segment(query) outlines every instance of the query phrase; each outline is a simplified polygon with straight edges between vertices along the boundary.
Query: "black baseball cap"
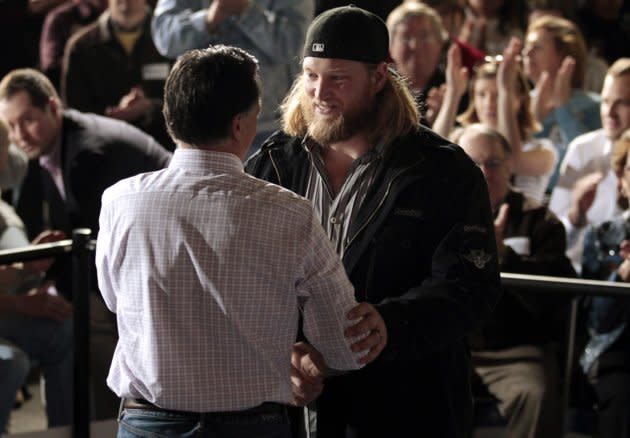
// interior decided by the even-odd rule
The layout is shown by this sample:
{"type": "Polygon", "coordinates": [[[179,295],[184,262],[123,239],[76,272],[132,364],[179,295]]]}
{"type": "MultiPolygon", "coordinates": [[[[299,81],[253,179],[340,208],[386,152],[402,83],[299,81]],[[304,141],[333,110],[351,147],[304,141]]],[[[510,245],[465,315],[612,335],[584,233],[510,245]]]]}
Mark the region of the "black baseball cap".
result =
{"type": "Polygon", "coordinates": [[[302,57],[335,58],[376,64],[389,61],[389,35],[386,25],[382,19],[377,15],[353,5],[329,9],[317,16],[308,28],[302,57]]]}

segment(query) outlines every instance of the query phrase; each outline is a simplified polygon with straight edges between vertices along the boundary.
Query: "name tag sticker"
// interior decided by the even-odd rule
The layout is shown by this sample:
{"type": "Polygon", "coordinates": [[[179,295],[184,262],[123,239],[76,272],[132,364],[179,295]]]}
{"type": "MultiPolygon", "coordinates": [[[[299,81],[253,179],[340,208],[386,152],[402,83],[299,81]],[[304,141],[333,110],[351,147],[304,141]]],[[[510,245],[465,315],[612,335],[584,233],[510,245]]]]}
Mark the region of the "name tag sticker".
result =
{"type": "Polygon", "coordinates": [[[152,64],[146,64],[142,66],[142,80],[164,80],[167,78],[169,71],[169,63],[154,63],[152,64]]]}

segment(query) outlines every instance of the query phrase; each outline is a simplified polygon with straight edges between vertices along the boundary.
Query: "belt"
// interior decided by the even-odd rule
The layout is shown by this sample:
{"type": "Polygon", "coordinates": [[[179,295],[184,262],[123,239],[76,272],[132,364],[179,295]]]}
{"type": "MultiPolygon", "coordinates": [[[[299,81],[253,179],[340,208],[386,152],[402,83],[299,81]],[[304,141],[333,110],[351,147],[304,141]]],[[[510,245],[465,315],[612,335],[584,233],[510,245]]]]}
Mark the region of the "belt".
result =
{"type": "Polygon", "coordinates": [[[166,413],[179,416],[192,417],[198,419],[202,417],[205,418],[219,417],[223,418],[230,417],[244,417],[265,415],[266,416],[274,416],[278,415],[285,417],[287,413],[285,405],[273,402],[266,402],[249,409],[238,411],[193,412],[161,408],[143,399],[135,399],[123,398],[121,404],[121,411],[124,409],[138,409],[166,413]]]}

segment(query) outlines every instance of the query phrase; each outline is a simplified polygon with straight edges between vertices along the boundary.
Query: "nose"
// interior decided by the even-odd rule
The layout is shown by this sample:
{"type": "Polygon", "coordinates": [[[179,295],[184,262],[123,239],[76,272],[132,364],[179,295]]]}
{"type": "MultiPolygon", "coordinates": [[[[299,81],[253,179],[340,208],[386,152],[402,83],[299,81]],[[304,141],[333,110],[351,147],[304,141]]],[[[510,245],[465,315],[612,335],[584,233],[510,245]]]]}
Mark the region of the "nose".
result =
{"type": "Polygon", "coordinates": [[[324,79],[320,77],[321,78],[318,78],[314,85],[314,90],[313,88],[314,96],[319,100],[324,100],[327,96],[329,89],[328,85],[324,79]]]}
{"type": "Polygon", "coordinates": [[[602,108],[602,112],[605,116],[609,117],[613,117],[615,116],[617,107],[615,103],[611,104],[610,103],[602,102],[601,104],[602,108]]]}

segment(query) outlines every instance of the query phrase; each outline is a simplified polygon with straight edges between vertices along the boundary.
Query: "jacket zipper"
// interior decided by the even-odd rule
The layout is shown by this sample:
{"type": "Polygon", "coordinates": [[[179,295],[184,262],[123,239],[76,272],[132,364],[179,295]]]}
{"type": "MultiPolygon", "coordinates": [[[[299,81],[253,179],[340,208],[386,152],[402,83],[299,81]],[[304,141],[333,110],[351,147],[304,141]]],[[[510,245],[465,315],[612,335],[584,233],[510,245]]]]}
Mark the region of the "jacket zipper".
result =
{"type": "Polygon", "coordinates": [[[273,151],[269,150],[269,155],[271,163],[276,173],[278,181],[278,185],[284,187],[282,183],[282,182],[279,170],[271,152],[273,151]]]}
{"type": "Polygon", "coordinates": [[[376,214],[381,208],[389,196],[390,191],[393,184],[398,177],[412,168],[418,165],[424,161],[424,159],[422,159],[404,169],[403,169],[392,178],[389,183],[384,195],[377,206],[373,211],[365,222],[361,226],[344,247],[344,254],[346,254],[347,250],[356,239],[359,234],[371,223],[374,218],[376,214]]]}
{"type": "MultiPolygon", "coordinates": [[[[344,255],[350,246],[355,240],[357,236],[370,224],[376,214],[381,208],[388,197],[392,186],[395,181],[398,177],[412,168],[418,165],[424,161],[424,159],[422,159],[404,169],[403,169],[394,176],[390,181],[387,188],[385,193],[381,200],[377,206],[373,211],[368,218],[361,226],[344,247],[344,255]]],[[[283,186],[279,171],[270,149],[269,154],[270,160],[275,171],[278,179],[278,185],[283,186]]]]}

